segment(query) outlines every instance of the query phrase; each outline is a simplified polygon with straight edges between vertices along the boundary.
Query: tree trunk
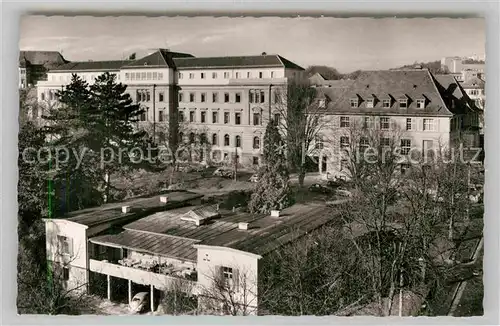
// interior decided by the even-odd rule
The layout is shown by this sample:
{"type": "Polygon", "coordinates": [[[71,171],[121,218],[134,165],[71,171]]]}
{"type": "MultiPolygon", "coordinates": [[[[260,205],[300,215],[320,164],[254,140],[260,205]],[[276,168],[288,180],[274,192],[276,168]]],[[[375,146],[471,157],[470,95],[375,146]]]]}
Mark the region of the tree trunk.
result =
{"type": "Polygon", "coordinates": [[[304,182],[306,173],[305,174],[305,169],[302,165],[299,169],[298,173],[298,177],[299,185],[301,188],[304,186],[304,182]]]}

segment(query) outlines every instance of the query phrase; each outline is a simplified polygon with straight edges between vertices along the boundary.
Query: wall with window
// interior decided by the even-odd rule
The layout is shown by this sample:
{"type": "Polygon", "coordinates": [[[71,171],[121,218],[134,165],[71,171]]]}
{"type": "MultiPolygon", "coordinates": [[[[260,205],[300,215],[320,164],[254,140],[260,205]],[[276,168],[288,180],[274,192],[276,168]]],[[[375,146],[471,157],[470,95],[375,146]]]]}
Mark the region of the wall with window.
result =
{"type": "Polygon", "coordinates": [[[258,260],[261,256],[241,251],[223,247],[216,247],[201,245],[199,246],[195,245],[197,248],[197,253],[198,283],[201,289],[206,289],[212,286],[214,277],[221,277],[229,282],[231,289],[234,289],[240,302],[246,302],[256,311],[258,303],[257,297],[258,295],[257,278],[258,272],[258,260]]]}
{"type": "Polygon", "coordinates": [[[173,69],[167,68],[131,68],[129,69],[122,69],[120,72],[120,79],[124,84],[131,85],[165,84],[174,84],[174,74],[173,69]]]}
{"type": "Polygon", "coordinates": [[[67,282],[69,288],[81,287],[81,291],[86,289],[83,285],[87,283],[87,276],[86,272],[87,264],[87,227],[82,225],[65,220],[59,220],[45,219],[46,239],[46,246],[47,260],[67,267],[69,275],[67,282]]]}
{"type": "Polygon", "coordinates": [[[247,80],[270,79],[285,78],[285,68],[275,67],[277,68],[248,68],[234,69],[230,68],[226,69],[183,69],[176,72],[176,81],[179,86],[210,85],[228,85],[230,81],[239,80],[247,80]]]}

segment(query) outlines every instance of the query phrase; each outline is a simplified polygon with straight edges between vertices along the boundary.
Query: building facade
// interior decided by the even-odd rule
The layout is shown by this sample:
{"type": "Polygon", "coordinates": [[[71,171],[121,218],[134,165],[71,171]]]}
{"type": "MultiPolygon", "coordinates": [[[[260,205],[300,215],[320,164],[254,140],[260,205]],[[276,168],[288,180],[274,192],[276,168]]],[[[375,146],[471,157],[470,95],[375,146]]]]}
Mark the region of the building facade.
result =
{"type": "Polygon", "coordinates": [[[117,80],[127,86],[127,91],[135,102],[140,104],[145,110],[139,125],[147,129],[160,144],[166,140],[168,132],[168,123],[174,112],[178,112],[182,121],[181,136],[185,142],[203,141],[211,145],[213,150],[210,158],[220,160],[235,158],[242,166],[255,166],[259,164],[265,127],[273,113],[273,102],[275,91],[284,87],[291,81],[299,81],[304,79],[304,69],[281,56],[264,54],[256,56],[196,58],[188,54],[159,49],[145,57],[131,61],[74,62],[63,65],[49,71],[48,80],[38,83],[38,100],[57,106],[55,92],[70,83],[72,74],[77,74],[91,84],[100,73],[108,72],[117,75],[117,80]]]}
{"type": "Polygon", "coordinates": [[[45,80],[47,79],[47,71],[60,65],[67,63],[63,56],[59,52],[53,51],[20,51],[19,62],[19,88],[26,88],[35,86],[38,81],[45,80]]]}

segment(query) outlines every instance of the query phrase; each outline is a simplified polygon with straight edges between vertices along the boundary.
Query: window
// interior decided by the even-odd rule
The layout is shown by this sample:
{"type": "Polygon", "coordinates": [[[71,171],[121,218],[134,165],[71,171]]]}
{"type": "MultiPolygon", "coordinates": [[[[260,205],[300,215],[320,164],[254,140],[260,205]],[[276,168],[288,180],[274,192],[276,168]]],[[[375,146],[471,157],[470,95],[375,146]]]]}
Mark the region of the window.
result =
{"type": "Polygon", "coordinates": [[[390,147],[390,139],[385,137],[381,137],[380,140],[380,145],[383,147],[390,147]]]}
{"type": "Polygon", "coordinates": [[[165,93],[161,92],[157,95],[159,95],[159,102],[163,102],[164,100],[164,94],[165,93]]]}
{"type": "Polygon", "coordinates": [[[146,79],[148,80],[151,80],[152,78],[152,73],[151,72],[147,72],[147,73],[146,77],[147,75],[146,79]]]}
{"type": "Polygon", "coordinates": [[[340,147],[343,148],[349,147],[349,137],[347,136],[341,136],[340,139],[340,147]]]}
{"type": "Polygon", "coordinates": [[[69,268],[65,266],[62,268],[63,274],[62,272],[63,279],[64,281],[68,281],[69,279],[69,268]]]}
{"type": "Polygon", "coordinates": [[[218,93],[212,93],[212,101],[213,103],[217,103],[218,101],[218,93]]]}
{"type": "Polygon", "coordinates": [[[141,75],[141,80],[146,80],[147,79],[147,75],[146,72],[142,72],[141,75]]]}
{"type": "Polygon", "coordinates": [[[315,149],[323,149],[324,146],[322,137],[318,136],[316,136],[315,139],[314,144],[315,142],[315,149]]]}
{"type": "Polygon", "coordinates": [[[224,112],[224,124],[229,124],[230,120],[230,117],[229,112],[224,112]]]}
{"type": "Polygon", "coordinates": [[[259,78],[263,78],[263,72],[259,72],[259,78]]]}
{"type": "Polygon", "coordinates": [[[373,119],[370,117],[364,117],[363,122],[363,127],[369,129],[367,128],[372,128],[373,126],[373,119]]]}
{"type": "Polygon", "coordinates": [[[159,122],[163,122],[164,120],[164,112],[165,111],[161,110],[159,112],[159,122]]]}
{"type": "Polygon", "coordinates": [[[178,78],[181,79],[183,78],[183,73],[179,72],[178,74],[178,78]]]}
{"type": "Polygon", "coordinates": [[[148,91],[146,91],[146,100],[147,102],[151,101],[151,93],[148,91]]]}
{"type": "Polygon", "coordinates": [[[426,131],[433,131],[435,130],[435,126],[434,119],[423,119],[423,130],[426,131]]]}
{"type": "Polygon", "coordinates": [[[372,97],[371,99],[367,99],[366,106],[368,108],[373,108],[374,106],[374,100],[372,97]]]}
{"type": "Polygon", "coordinates": [[[479,93],[477,89],[474,89],[470,90],[470,95],[475,95],[473,96],[479,95],[479,93]]]}
{"type": "Polygon", "coordinates": [[[410,153],[411,145],[411,139],[401,139],[401,155],[408,155],[410,153]]]}
{"type": "Polygon", "coordinates": [[[240,103],[241,101],[241,95],[240,93],[236,93],[235,96],[235,101],[236,103],[240,103]]]}
{"type": "Polygon", "coordinates": [[[417,99],[417,108],[421,109],[425,108],[425,100],[423,99],[417,99]]]}
{"type": "Polygon", "coordinates": [[[229,93],[224,93],[224,101],[225,103],[229,103],[230,99],[229,101],[229,93]]]}
{"type": "Polygon", "coordinates": [[[129,80],[130,78],[130,74],[129,73],[125,73],[125,80],[129,80]]]}
{"type": "Polygon", "coordinates": [[[153,72],[153,78],[154,80],[158,80],[158,73],[157,72],[153,72]]]}
{"type": "Polygon", "coordinates": [[[252,103],[256,103],[256,96],[255,91],[251,90],[250,89],[249,96],[249,102],[252,103]]]}
{"type": "Polygon", "coordinates": [[[238,79],[240,78],[240,73],[238,72],[235,73],[235,78],[238,79]]]}
{"type": "Polygon", "coordinates": [[[278,126],[280,122],[280,115],[279,113],[275,113],[274,116],[274,117],[273,121],[276,126],[278,126]]]}
{"type": "Polygon", "coordinates": [[[189,141],[190,143],[194,143],[195,141],[195,135],[192,131],[189,135],[189,141]]]}
{"type": "Polygon", "coordinates": [[[201,123],[206,123],[206,111],[202,111],[201,114],[201,123]]]}
{"type": "Polygon", "coordinates": [[[230,139],[228,134],[225,134],[224,137],[224,146],[230,146],[230,139]]]}
{"type": "Polygon", "coordinates": [[[182,111],[177,112],[179,113],[179,121],[182,122],[184,121],[184,112],[182,111]]]}
{"type": "Polygon", "coordinates": [[[356,98],[352,98],[354,99],[350,99],[350,107],[353,108],[357,108],[359,103],[359,100],[356,98]]]}
{"type": "Polygon", "coordinates": [[[218,123],[218,112],[214,111],[213,113],[212,111],[212,123],[218,123]]]}
{"type": "Polygon", "coordinates": [[[384,108],[390,108],[391,106],[391,100],[389,99],[385,99],[382,101],[383,107],[384,108]]]}
{"type": "Polygon", "coordinates": [[[201,79],[205,79],[205,73],[202,72],[200,75],[201,79]]]}
{"type": "Polygon", "coordinates": [[[247,72],[247,78],[251,78],[251,72],[247,72]]]}
{"type": "Polygon", "coordinates": [[[139,119],[141,121],[145,121],[147,120],[147,116],[146,111],[145,111],[141,113],[139,119]]]}
{"type": "Polygon", "coordinates": [[[340,165],[340,171],[348,171],[349,169],[349,163],[348,159],[345,159],[345,158],[341,160],[340,165]]]}
{"type": "Polygon", "coordinates": [[[361,137],[359,147],[361,153],[365,153],[365,152],[369,147],[369,142],[368,138],[365,137],[361,137]]]}
{"type": "Polygon", "coordinates": [[[183,93],[179,93],[178,96],[178,100],[179,102],[183,102],[184,101],[183,97],[183,93]]]}
{"type": "Polygon", "coordinates": [[[399,108],[407,108],[408,106],[408,100],[406,99],[399,99],[399,108]]]}
{"type": "Polygon", "coordinates": [[[259,165],[259,157],[254,156],[253,159],[253,165],[259,165]]]}
{"type": "Polygon", "coordinates": [[[229,78],[229,72],[224,72],[224,78],[227,79],[229,78]]]}
{"type": "Polygon", "coordinates": [[[65,236],[57,235],[57,238],[60,250],[60,253],[64,255],[71,255],[72,253],[72,242],[71,238],[65,236]]]}
{"type": "Polygon", "coordinates": [[[406,121],[406,130],[410,130],[414,129],[412,127],[412,118],[407,118],[406,121]]]}
{"type": "Polygon", "coordinates": [[[218,145],[218,136],[215,132],[212,136],[212,145],[218,145]]]}
{"type": "Polygon", "coordinates": [[[160,73],[159,71],[158,76],[158,80],[163,80],[163,73],[160,73]]]}
{"type": "Polygon", "coordinates": [[[260,138],[257,136],[256,135],[253,139],[253,148],[256,149],[260,149],[260,138]]]}
{"type": "Polygon", "coordinates": [[[216,79],[217,77],[217,72],[212,72],[212,79],[216,79]]]}
{"type": "Polygon", "coordinates": [[[385,130],[386,130],[390,129],[390,119],[387,117],[381,117],[380,120],[380,129],[385,130]]]}
{"type": "Polygon", "coordinates": [[[206,133],[201,133],[200,136],[200,143],[202,144],[206,144],[207,142],[207,138],[206,133]]]}
{"type": "Polygon", "coordinates": [[[189,98],[190,102],[195,102],[195,94],[193,93],[189,93],[189,98]]]}
{"type": "Polygon", "coordinates": [[[241,147],[241,136],[237,135],[236,137],[235,135],[235,141],[236,145],[234,146],[238,147],[241,147]]]}
{"type": "Polygon", "coordinates": [[[222,267],[222,276],[224,280],[228,281],[232,279],[233,279],[233,269],[228,267],[222,267]]]}
{"type": "Polygon", "coordinates": [[[275,76],[275,72],[272,71],[271,74],[271,78],[274,78],[275,76]]]}
{"type": "Polygon", "coordinates": [[[194,73],[189,73],[189,79],[194,79],[194,73]]]}
{"type": "Polygon", "coordinates": [[[190,122],[195,122],[195,111],[190,111],[189,116],[190,122]]]}
{"type": "Polygon", "coordinates": [[[402,163],[400,166],[400,170],[401,174],[403,174],[404,175],[409,169],[410,171],[411,165],[407,163],[406,163],[402,163]]]}
{"type": "Polygon", "coordinates": [[[206,102],[206,93],[201,93],[201,102],[206,102]]]}
{"type": "Polygon", "coordinates": [[[41,100],[44,101],[45,99],[45,93],[41,93],[41,100]]]}
{"type": "Polygon", "coordinates": [[[260,125],[261,123],[260,113],[253,113],[253,125],[260,125]]]}
{"type": "Polygon", "coordinates": [[[240,125],[241,123],[241,113],[235,113],[235,123],[236,125],[240,125]]]}
{"type": "Polygon", "coordinates": [[[340,127],[347,128],[351,125],[350,124],[349,117],[340,117],[340,127]]]}
{"type": "Polygon", "coordinates": [[[265,101],[265,93],[262,89],[260,92],[260,103],[264,103],[265,101]]]}

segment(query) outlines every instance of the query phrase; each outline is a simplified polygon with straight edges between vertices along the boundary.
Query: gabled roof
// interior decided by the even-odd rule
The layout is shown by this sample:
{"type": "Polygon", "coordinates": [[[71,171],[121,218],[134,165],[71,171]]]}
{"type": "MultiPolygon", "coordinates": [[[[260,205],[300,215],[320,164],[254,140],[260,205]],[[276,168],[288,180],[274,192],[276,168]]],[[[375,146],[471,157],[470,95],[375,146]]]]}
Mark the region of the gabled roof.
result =
{"type": "Polygon", "coordinates": [[[462,87],[464,88],[471,89],[483,89],[485,86],[485,81],[477,77],[474,77],[462,83],[462,87]]]}
{"type": "Polygon", "coordinates": [[[232,68],[256,68],[279,67],[294,69],[304,70],[303,68],[279,55],[260,55],[256,56],[242,56],[220,57],[202,57],[180,58],[174,58],[174,62],[178,69],[209,69],[232,68]]]}
{"type": "Polygon", "coordinates": [[[37,65],[42,65],[55,66],[63,64],[67,62],[59,52],[55,51],[20,51],[19,60],[19,64],[26,67],[26,64],[37,65]]]}
{"type": "Polygon", "coordinates": [[[113,61],[95,61],[73,62],[67,63],[63,65],[50,69],[50,72],[58,72],[81,71],[118,71],[121,67],[130,62],[129,60],[115,60],[113,61]]]}
{"type": "Polygon", "coordinates": [[[193,57],[191,54],[175,52],[172,52],[166,49],[158,49],[158,50],[146,56],[136,60],[130,62],[121,68],[133,68],[142,67],[140,68],[149,67],[159,67],[174,68],[175,64],[172,58],[186,58],[193,57]]]}
{"type": "Polygon", "coordinates": [[[431,74],[427,69],[421,69],[409,70],[402,70],[363,71],[350,87],[338,89],[337,100],[331,102],[326,113],[335,114],[351,114],[404,115],[416,115],[451,116],[452,114],[448,109],[440,93],[437,88],[436,83],[431,74]],[[384,108],[382,101],[376,101],[372,108],[367,108],[364,100],[372,97],[373,95],[380,99],[389,98],[398,98],[403,94],[408,95],[409,102],[407,108],[399,108],[398,103],[393,103],[390,108],[384,108]],[[357,94],[360,96],[362,101],[357,108],[350,108],[349,99],[357,94]],[[426,99],[426,107],[423,109],[417,108],[417,99],[426,99]]]}

